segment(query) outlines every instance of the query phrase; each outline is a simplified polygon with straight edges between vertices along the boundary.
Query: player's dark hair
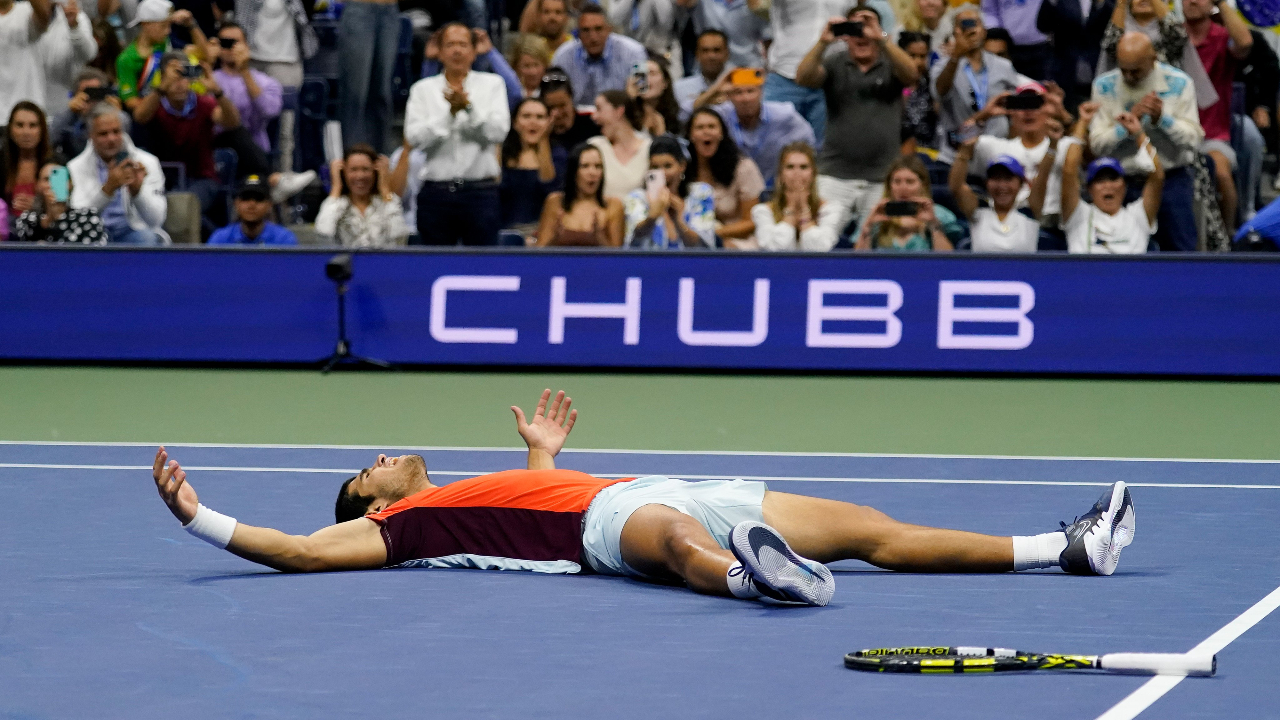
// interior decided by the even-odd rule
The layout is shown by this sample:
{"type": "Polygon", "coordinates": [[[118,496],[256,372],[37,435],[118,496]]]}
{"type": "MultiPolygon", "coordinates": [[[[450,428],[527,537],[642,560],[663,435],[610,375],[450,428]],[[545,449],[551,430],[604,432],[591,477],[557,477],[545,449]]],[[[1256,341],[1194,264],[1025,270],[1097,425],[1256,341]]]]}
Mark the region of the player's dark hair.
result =
{"type": "Polygon", "coordinates": [[[348,491],[351,484],[359,476],[353,476],[344,482],[340,489],[335,506],[335,520],[337,524],[364,517],[374,499],[372,496],[362,496],[356,493],[348,491]]]}

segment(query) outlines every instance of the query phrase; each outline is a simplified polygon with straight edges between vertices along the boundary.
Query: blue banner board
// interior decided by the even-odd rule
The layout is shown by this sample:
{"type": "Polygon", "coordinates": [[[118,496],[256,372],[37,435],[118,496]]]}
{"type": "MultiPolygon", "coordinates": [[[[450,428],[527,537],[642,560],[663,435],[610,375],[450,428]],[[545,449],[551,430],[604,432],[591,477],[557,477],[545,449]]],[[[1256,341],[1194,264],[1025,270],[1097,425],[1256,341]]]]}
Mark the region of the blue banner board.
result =
{"type": "MultiPolygon", "coordinates": [[[[411,250],[356,253],[348,304],[349,332],[356,352],[403,364],[789,370],[1245,375],[1280,375],[1280,263],[1266,257],[1153,256],[1130,258],[1032,256],[683,253],[411,250]]],[[[46,248],[0,248],[0,358],[14,360],[309,363],[332,352],[336,328],[335,286],[323,273],[333,250],[46,248]]]]}

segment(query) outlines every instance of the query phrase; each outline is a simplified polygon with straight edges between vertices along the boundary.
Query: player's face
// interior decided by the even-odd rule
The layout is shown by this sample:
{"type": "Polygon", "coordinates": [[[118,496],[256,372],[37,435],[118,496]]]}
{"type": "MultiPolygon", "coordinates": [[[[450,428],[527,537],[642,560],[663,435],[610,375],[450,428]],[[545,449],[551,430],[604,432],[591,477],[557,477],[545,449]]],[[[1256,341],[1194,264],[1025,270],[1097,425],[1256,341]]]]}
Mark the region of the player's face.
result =
{"type": "Polygon", "coordinates": [[[420,455],[407,455],[392,457],[380,454],[374,464],[357,475],[349,487],[349,491],[364,496],[376,498],[370,508],[383,507],[408,495],[427,478],[425,462],[420,455]]]}

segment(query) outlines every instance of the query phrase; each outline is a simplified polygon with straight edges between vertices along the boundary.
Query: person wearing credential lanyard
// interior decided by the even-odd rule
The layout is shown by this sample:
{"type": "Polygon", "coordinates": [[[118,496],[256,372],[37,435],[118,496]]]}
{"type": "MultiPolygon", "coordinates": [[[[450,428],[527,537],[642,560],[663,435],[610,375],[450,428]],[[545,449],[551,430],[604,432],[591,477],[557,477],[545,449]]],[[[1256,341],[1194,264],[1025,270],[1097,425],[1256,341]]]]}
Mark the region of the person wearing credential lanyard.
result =
{"type": "Polygon", "coordinates": [[[755,68],[738,68],[728,75],[728,101],[712,107],[723,118],[733,140],[741,151],[751,157],[761,172],[767,189],[774,186],[781,149],[795,142],[803,142],[811,146],[817,145],[813,129],[789,102],[763,101],[764,70],[755,68]]]}
{"type": "Polygon", "coordinates": [[[959,135],[966,120],[977,115],[976,133],[1005,137],[1008,132],[1008,123],[1003,110],[995,103],[1001,94],[1014,91],[1018,85],[1016,72],[1009,61],[984,50],[986,32],[980,11],[975,7],[965,7],[956,12],[953,52],[946,62],[936,63],[931,71],[934,95],[940,106],[940,121],[945,135],[939,151],[939,161],[948,164],[953,161],[957,147],[967,138],[959,135]]]}

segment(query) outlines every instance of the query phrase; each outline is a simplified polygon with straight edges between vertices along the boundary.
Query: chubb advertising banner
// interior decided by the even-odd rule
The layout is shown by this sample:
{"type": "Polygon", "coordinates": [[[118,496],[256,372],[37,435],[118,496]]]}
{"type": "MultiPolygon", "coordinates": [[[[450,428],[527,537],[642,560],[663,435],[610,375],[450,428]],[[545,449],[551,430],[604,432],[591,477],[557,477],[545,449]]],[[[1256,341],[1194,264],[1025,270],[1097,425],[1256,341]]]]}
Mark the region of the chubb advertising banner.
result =
{"type": "MultiPolygon", "coordinates": [[[[1161,257],[1105,259],[1064,257],[802,255],[714,253],[401,251],[356,253],[347,306],[349,333],[355,352],[405,364],[822,370],[1273,375],[1280,373],[1280,263],[1264,258],[1161,257]]],[[[0,358],[23,359],[224,362],[310,362],[332,352],[337,332],[336,286],[323,272],[332,251],[66,249],[9,247],[0,252],[0,358]]]]}

